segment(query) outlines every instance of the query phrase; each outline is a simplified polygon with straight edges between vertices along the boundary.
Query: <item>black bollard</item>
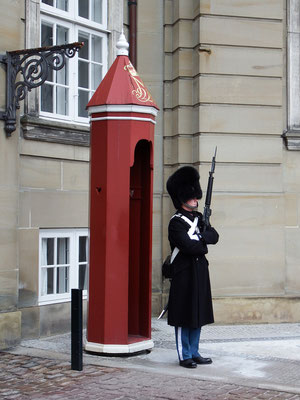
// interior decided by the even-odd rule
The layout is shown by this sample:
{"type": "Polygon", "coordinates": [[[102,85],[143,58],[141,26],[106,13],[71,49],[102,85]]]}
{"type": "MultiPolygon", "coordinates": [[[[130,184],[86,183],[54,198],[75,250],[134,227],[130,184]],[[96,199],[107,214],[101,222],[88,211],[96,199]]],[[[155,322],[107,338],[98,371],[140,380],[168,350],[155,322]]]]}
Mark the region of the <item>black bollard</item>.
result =
{"type": "Polygon", "coordinates": [[[82,320],[82,289],[72,289],[71,294],[71,369],[74,370],[82,371],[83,367],[82,364],[82,349],[83,345],[82,340],[82,331],[83,327],[82,320]]]}

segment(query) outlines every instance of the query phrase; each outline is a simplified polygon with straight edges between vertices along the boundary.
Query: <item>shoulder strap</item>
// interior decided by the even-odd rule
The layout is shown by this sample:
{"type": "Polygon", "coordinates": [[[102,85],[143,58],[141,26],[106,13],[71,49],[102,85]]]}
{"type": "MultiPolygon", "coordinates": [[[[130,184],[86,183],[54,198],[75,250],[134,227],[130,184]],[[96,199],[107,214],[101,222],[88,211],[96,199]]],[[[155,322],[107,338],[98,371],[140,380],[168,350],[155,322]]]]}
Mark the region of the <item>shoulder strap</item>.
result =
{"type": "MultiPolygon", "coordinates": [[[[201,237],[199,230],[197,227],[198,225],[198,217],[195,217],[194,221],[192,221],[188,218],[180,213],[175,213],[171,218],[171,219],[175,217],[181,218],[187,223],[190,225],[190,228],[187,233],[190,238],[190,239],[199,241],[201,237]]],[[[175,248],[172,253],[171,259],[172,259],[173,253],[176,248],[175,248]]],[[[175,256],[176,258],[177,252],[173,258],[174,260],[175,256]]]]}

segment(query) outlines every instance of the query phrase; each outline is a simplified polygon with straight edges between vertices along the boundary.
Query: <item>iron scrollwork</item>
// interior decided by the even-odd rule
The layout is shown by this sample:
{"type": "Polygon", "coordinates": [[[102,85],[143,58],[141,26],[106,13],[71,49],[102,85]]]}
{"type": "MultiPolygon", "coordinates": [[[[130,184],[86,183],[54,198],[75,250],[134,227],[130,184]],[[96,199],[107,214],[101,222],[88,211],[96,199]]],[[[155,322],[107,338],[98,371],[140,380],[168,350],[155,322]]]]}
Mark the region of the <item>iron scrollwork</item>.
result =
{"type": "Polygon", "coordinates": [[[5,127],[6,135],[9,136],[16,130],[16,110],[20,108],[20,101],[24,99],[29,91],[42,85],[47,79],[50,70],[58,71],[64,67],[66,63],[66,57],[70,58],[74,57],[76,53],[83,45],[84,43],[76,42],[70,44],[32,49],[12,51],[1,57],[0,61],[6,64],[7,69],[6,88],[6,111],[0,114],[0,118],[5,119],[5,127]],[[23,79],[16,82],[18,75],[22,75],[23,79]]]}

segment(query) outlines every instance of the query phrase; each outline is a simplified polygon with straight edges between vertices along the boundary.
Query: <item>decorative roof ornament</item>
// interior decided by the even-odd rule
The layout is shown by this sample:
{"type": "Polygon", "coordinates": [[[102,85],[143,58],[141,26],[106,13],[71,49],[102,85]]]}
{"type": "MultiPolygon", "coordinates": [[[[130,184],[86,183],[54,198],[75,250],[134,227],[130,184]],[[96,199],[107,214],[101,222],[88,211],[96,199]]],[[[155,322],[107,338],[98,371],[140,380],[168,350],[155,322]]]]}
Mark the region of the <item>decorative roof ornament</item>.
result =
{"type": "Polygon", "coordinates": [[[129,52],[128,53],[129,45],[124,34],[123,29],[122,32],[116,45],[117,49],[117,56],[122,55],[128,56],[129,52]]]}

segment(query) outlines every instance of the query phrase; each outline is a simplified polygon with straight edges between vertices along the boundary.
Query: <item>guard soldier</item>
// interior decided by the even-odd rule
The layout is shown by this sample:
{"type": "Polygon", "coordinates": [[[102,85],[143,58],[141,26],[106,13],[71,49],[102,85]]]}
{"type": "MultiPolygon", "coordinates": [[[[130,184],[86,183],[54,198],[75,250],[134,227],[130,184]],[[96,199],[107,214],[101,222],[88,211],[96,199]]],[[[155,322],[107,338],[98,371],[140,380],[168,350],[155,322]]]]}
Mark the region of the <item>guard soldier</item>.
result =
{"type": "Polygon", "coordinates": [[[208,252],[207,244],[217,244],[219,236],[215,229],[210,226],[204,226],[202,219],[202,214],[197,211],[198,199],[202,199],[202,192],[199,181],[199,173],[193,166],[183,166],[170,176],[167,182],[167,190],[177,211],[169,222],[168,233],[172,254],[177,253],[172,263],[173,272],[170,289],[168,308],[168,324],[175,327],[176,344],[180,365],[187,368],[196,368],[198,364],[212,364],[211,358],[205,358],[200,355],[198,349],[200,337],[201,327],[214,322],[208,262],[205,256],[208,252]]]}

